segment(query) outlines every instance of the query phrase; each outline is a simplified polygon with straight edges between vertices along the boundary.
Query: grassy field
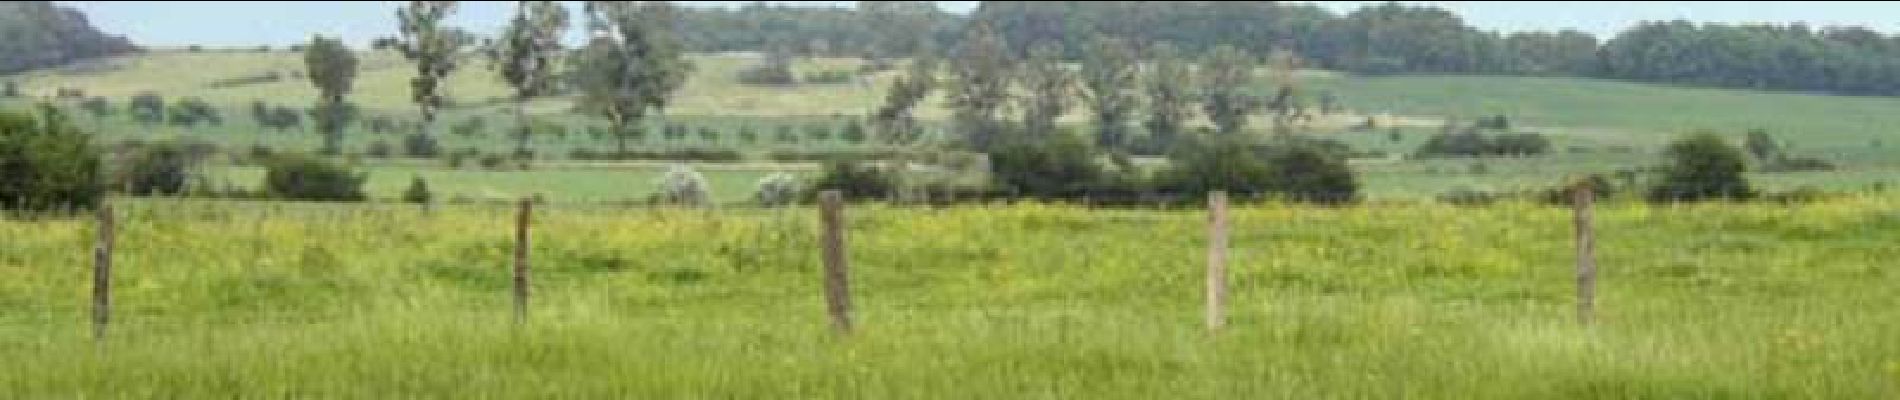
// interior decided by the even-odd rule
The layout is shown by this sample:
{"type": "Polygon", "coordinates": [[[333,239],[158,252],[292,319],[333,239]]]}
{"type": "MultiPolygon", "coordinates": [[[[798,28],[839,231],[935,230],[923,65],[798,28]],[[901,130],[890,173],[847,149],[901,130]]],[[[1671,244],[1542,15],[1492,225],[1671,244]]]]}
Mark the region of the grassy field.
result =
{"type": "Polygon", "coordinates": [[[91,228],[84,220],[0,220],[0,360],[0,391],[19,398],[396,397],[905,398],[1885,398],[1900,390],[1900,276],[1884,266],[1900,253],[1900,220],[1893,197],[1860,197],[1804,206],[1722,205],[1663,207],[1611,203],[1599,210],[1602,312],[1598,326],[1583,329],[1572,320],[1569,211],[1514,203],[1474,209],[1427,205],[1373,205],[1332,209],[1260,204],[1234,210],[1232,324],[1215,337],[1200,328],[1204,217],[1199,211],[1115,211],[1032,205],[938,209],[853,208],[850,212],[850,253],[861,331],[848,338],[832,337],[822,318],[812,209],[699,211],[558,205],[539,211],[535,236],[533,322],[522,328],[509,324],[507,263],[511,249],[507,207],[444,206],[427,215],[409,207],[150,201],[121,202],[115,325],[107,342],[95,346],[85,325],[91,228]]]}
{"type": "MultiPolygon", "coordinates": [[[[1514,190],[1542,188],[1576,175],[1607,172],[1658,163],[1661,144],[1693,129],[1711,129],[1737,138],[1749,129],[1764,128],[1786,143],[1794,155],[1826,158],[1843,166],[1835,172],[1757,175],[1764,186],[1776,190],[1810,187],[1847,191],[1900,183],[1900,143],[1888,144],[1900,122],[1900,99],[1678,87],[1599,80],[1556,78],[1432,76],[1368,77],[1310,71],[1298,75],[1306,93],[1331,92],[1352,112],[1324,120],[1310,132],[1347,141],[1359,150],[1409,155],[1442,122],[1504,113],[1521,129],[1551,135],[1557,155],[1529,159],[1357,160],[1369,198],[1382,199],[1428,198],[1455,188],[1514,190]],[[1401,125],[1396,141],[1387,129],[1353,133],[1342,128],[1373,114],[1401,125]]],[[[304,132],[262,133],[245,111],[253,99],[297,107],[309,103],[314,92],[300,79],[232,87],[211,87],[212,81],[277,72],[285,76],[301,69],[300,55],[286,52],[214,51],[203,52],[161,51],[16,76],[28,94],[47,95],[57,88],[72,87],[122,103],[127,96],[150,89],[172,97],[194,95],[225,107],[226,125],[192,129],[140,126],[122,114],[99,120],[80,117],[112,142],[187,137],[217,143],[234,152],[260,144],[281,149],[314,149],[320,138],[304,132]]],[[[734,80],[736,72],[756,62],[754,56],[739,54],[699,54],[691,57],[696,69],[663,122],[716,131],[719,138],[662,139],[655,133],[632,145],[638,149],[739,148],[758,161],[767,150],[818,152],[880,149],[874,141],[853,144],[836,138],[838,128],[871,110],[880,100],[891,73],[873,74],[849,84],[766,87],[743,85],[734,80]],[[791,129],[801,139],[783,144],[774,139],[780,129],[791,129]],[[810,127],[826,127],[835,134],[829,139],[811,139],[810,127]],[[754,143],[736,139],[739,129],[751,129],[762,138],[754,143]]],[[[534,173],[470,173],[402,167],[374,174],[381,193],[417,174],[446,177],[470,196],[550,190],[553,197],[582,199],[617,198],[626,182],[646,179],[639,170],[626,176],[590,169],[543,168],[534,173]]],[[[508,92],[482,62],[469,62],[451,78],[448,93],[459,105],[443,116],[437,131],[478,116],[487,121],[485,132],[475,136],[439,134],[446,150],[474,149],[489,154],[506,154],[515,144],[504,132],[515,123],[503,97],[508,92]]],[[[377,115],[414,119],[405,84],[412,68],[392,52],[366,52],[354,99],[377,115]]],[[[586,133],[600,122],[566,112],[572,101],[556,97],[531,104],[531,113],[566,128],[567,134],[536,136],[533,145],[543,160],[564,160],[575,149],[613,150],[614,140],[586,133]]],[[[400,145],[399,134],[349,133],[347,148],[358,153],[374,142],[400,145]]],[[[797,64],[801,72],[856,68],[859,60],[810,58],[797,64]]],[[[920,115],[938,125],[946,114],[939,100],[930,101],[920,115]]],[[[247,177],[254,173],[242,167],[213,166],[229,176],[247,177]]],[[[1087,118],[1079,109],[1067,120],[1081,125],[1087,118]]],[[[770,167],[740,175],[760,175],[770,167]]]]}

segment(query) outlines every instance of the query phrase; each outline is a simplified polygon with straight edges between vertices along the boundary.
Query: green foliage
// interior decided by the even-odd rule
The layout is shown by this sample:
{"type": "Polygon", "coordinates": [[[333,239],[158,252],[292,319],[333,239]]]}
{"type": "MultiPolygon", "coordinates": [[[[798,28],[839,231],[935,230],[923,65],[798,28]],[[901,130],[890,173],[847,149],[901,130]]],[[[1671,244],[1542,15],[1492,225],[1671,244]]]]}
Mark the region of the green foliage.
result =
{"type": "Polygon", "coordinates": [[[1272,177],[1268,187],[1289,200],[1325,204],[1351,203],[1358,200],[1359,182],[1343,157],[1315,146],[1305,145],[1288,145],[1271,152],[1266,161],[1272,177]]]}
{"type": "Polygon", "coordinates": [[[1746,160],[1741,151],[1713,133],[1699,132],[1679,140],[1668,147],[1666,153],[1670,160],[1664,168],[1659,182],[1649,191],[1649,200],[1659,202],[1688,202],[1718,199],[1740,200],[1754,197],[1756,193],[1743,174],[1746,170],[1746,160]]]}
{"type": "Polygon", "coordinates": [[[202,162],[203,154],[191,154],[186,145],[173,141],[164,141],[143,146],[123,161],[118,174],[120,185],[128,194],[139,196],[164,195],[177,195],[185,192],[187,182],[198,164],[202,162]]]}
{"type": "Polygon", "coordinates": [[[90,136],[75,129],[52,106],[42,106],[37,114],[0,110],[0,210],[43,211],[66,209],[88,209],[98,204],[104,193],[101,183],[100,156],[90,142],[90,136]]]}
{"type": "Polygon", "coordinates": [[[359,173],[330,161],[310,156],[293,154],[279,154],[266,161],[266,171],[263,186],[269,196],[280,199],[311,201],[363,201],[366,197],[361,189],[367,179],[367,173],[359,173]]]}
{"type": "Polygon", "coordinates": [[[1081,68],[1082,84],[1086,89],[1085,98],[1094,114],[1095,146],[1111,151],[1123,149],[1128,143],[1128,123],[1139,99],[1134,92],[1139,74],[1139,63],[1129,43],[1119,38],[1103,36],[1095,38],[1088,48],[1081,68]]]}
{"type": "Polygon", "coordinates": [[[921,136],[921,128],[915,117],[916,108],[928,97],[930,92],[935,85],[934,64],[932,60],[920,57],[912,60],[911,64],[904,74],[893,79],[887,92],[884,101],[872,115],[872,126],[882,143],[898,145],[915,143],[921,136]]]}
{"type": "Polygon", "coordinates": [[[620,150],[626,151],[626,140],[638,130],[637,126],[650,110],[666,108],[671,94],[684,84],[686,74],[692,66],[681,57],[679,47],[670,33],[676,9],[664,2],[602,2],[590,1],[584,6],[591,26],[614,34],[607,37],[596,37],[582,51],[571,75],[576,80],[572,83],[582,91],[579,101],[582,108],[607,119],[620,140],[620,150]]]}
{"type": "Polygon", "coordinates": [[[1534,156],[1548,153],[1551,146],[1550,141],[1543,135],[1535,133],[1509,133],[1493,135],[1487,135],[1475,130],[1460,132],[1452,132],[1436,134],[1419,146],[1415,153],[1421,157],[1469,157],[1492,156],[1534,156]]]}
{"type": "Polygon", "coordinates": [[[412,99],[418,106],[425,126],[434,123],[437,111],[446,103],[440,85],[457,66],[456,54],[468,43],[453,30],[441,23],[457,8],[455,1],[412,1],[398,9],[397,15],[401,37],[397,45],[401,53],[415,65],[416,73],[410,82],[412,99]]]}
{"type": "Polygon", "coordinates": [[[80,108],[90,114],[95,118],[103,118],[112,114],[113,110],[110,101],[103,97],[89,97],[80,102],[80,108]]]}
{"type": "Polygon", "coordinates": [[[148,91],[137,94],[129,102],[128,110],[136,121],[146,125],[158,124],[165,120],[166,110],[164,99],[157,93],[148,91]]]}
{"type": "MultiPolygon", "coordinates": [[[[310,113],[318,132],[324,136],[322,154],[341,154],[343,130],[357,115],[355,107],[347,102],[346,97],[352,89],[358,66],[356,55],[338,40],[315,36],[303,53],[306,73],[312,85],[318,89],[320,97],[310,113]]],[[[278,114],[273,119],[281,126],[288,126],[289,120],[278,114]]]]}
{"type": "Polygon", "coordinates": [[[1045,136],[1056,135],[1056,121],[1066,113],[1074,96],[1075,77],[1060,61],[1063,50],[1057,42],[1044,42],[1031,47],[1028,58],[1021,67],[1019,81],[1028,93],[1023,109],[1023,133],[1032,136],[1045,136]]]}
{"type": "Polygon", "coordinates": [[[873,164],[849,161],[835,161],[826,163],[824,173],[810,186],[813,193],[825,190],[838,190],[846,200],[855,200],[883,199],[893,194],[899,183],[896,174],[873,164]]]}
{"type": "Polygon", "coordinates": [[[433,195],[429,195],[429,182],[422,180],[422,176],[416,176],[415,180],[410,180],[409,185],[409,190],[403,190],[403,203],[412,203],[412,205],[428,205],[429,199],[433,199],[433,195]]]}
{"type": "Polygon", "coordinates": [[[801,79],[804,84],[845,84],[853,82],[856,75],[852,71],[846,70],[823,70],[804,74],[801,79]]]}
{"type": "Polygon", "coordinates": [[[954,78],[948,89],[948,106],[953,113],[952,123],[967,148],[977,151],[985,151],[994,143],[1006,124],[1000,118],[999,112],[1009,99],[1014,74],[1010,73],[1012,61],[1003,41],[987,25],[977,25],[967,31],[952,60],[951,71],[954,78]]]}
{"type": "Polygon", "coordinates": [[[416,158],[432,158],[437,156],[440,151],[439,143],[434,137],[426,134],[417,133],[404,136],[403,151],[405,156],[416,158]]]}
{"type": "Polygon", "coordinates": [[[1182,134],[1190,115],[1194,96],[1191,91],[1194,86],[1194,77],[1190,66],[1185,63],[1173,45],[1163,42],[1152,45],[1147,61],[1153,65],[1144,83],[1148,101],[1149,116],[1144,124],[1153,145],[1150,154],[1166,154],[1182,134]]]}
{"type": "Polygon", "coordinates": [[[1222,46],[1214,49],[1202,63],[1199,70],[1203,78],[1201,95],[1204,114],[1216,125],[1216,132],[1222,134],[1237,134],[1244,128],[1251,101],[1245,92],[1252,82],[1252,72],[1255,65],[1248,55],[1235,48],[1228,46],[1222,46]]]}
{"type": "Polygon", "coordinates": [[[1196,140],[1184,141],[1170,157],[1172,166],[1160,175],[1158,184],[1163,188],[1195,199],[1212,190],[1221,190],[1244,197],[1276,195],[1288,200],[1326,204],[1350,203],[1358,200],[1359,183],[1340,150],[1327,148],[1318,141],[1283,140],[1272,144],[1261,143],[1241,135],[1214,135],[1197,135],[1196,140]]]}
{"type": "Polygon", "coordinates": [[[1782,157],[1782,150],[1779,142],[1764,130],[1758,129],[1753,129],[1748,131],[1745,141],[1745,148],[1757,161],[1765,163],[1770,162],[1778,158],[1782,157]]]}
{"type": "Polygon", "coordinates": [[[845,124],[839,134],[839,138],[848,143],[855,144],[861,143],[867,139],[867,133],[863,123],[853,119],[845,124]]]}
{"type": "Polygon", "coordinates": [[[18,81],[8,80],[4,82],[0,82],[0,98],[14,98],[21,97],[18,81]]]}
{"type": "Polygon", "coordinates": [[[222,124],[222,118],[218,110],[200,98],[193,97],[185,97],[173,103],[169,110],[168,121],[174,125],[189,127],[201,124],[218,125],[222,124]]]}
{"type": "Polygon", "coordinates": [[[1039,198],[1062,198],[1078,196],[1102,183],[1106,174],[1096,160],[1097,151],[1086,140],[1066,132],[1055,132],[1042,137],[1009,139],[998,144],[989,155],[992,177],[997,187],[1008,192],[1039,198]]]}

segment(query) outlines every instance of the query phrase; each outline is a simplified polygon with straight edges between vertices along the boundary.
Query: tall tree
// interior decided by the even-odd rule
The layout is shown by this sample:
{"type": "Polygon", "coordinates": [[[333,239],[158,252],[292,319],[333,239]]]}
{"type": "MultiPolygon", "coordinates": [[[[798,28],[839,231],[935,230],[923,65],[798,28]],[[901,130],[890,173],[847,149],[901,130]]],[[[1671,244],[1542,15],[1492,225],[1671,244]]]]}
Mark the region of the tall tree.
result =
{"type": "Polygon", "coordinates": [[[311,112],[311,116],[319,133],[324,135],[323,154],[334,155],[341,153],[343,129],[354,116],[355,108],[347,102],[346,97],[352,89],[358,66],[358,61],[354,53],[343,45],[339,40],[315,36],[304,52],[307,79],[318,89],[319,98],[311,112]]]}
{"type": "Polygon", "coordinates": [[[1149,106],[1149,117],[1145,124],[1152,141],[1161,149],[1171,148],[1184,127],[1192,111],[1192,96],[1190,92],[1195,77],[1187,64],[1181,60],[1180,55],[1171,44],[1164,42],[1153,46],[1147,58],[1150,66],[1145,83],[1149,106]]]}
{"type": "Polygon", "coordinates": [[[935,62],[925,55],[919,55],[913,59],[905,74],[894,79],[887,91],[884,103],[872,114],[872,129],[885,144],[901,145],[914,143],[920,136],[920,130],[913,111],[929,94],[935,84],[934,72],[935,62]]]}
{"type": "Polygon", "coordinates": [[[978,25],[968,30],[957,50],[952,67],[955,83],[948,90],[949,105],[952,110],[955,126],[968,147],[978,151],[986,151],[1005,128],[1005,123],[999,120],[1000,112],[1009,97],[1012,78],[1010,71],[1011,60],[1002,40],[985,25],[978,25]]]}
{"type": "Polygon", "coordinates": [[[1061,63],[1062,49],[1059,42],[1043,42],[1032,48],[1020,74],[1020,79],[1028,93],[1024,105],[1023,123],[1025,133],[1032,136],[1045,136],[1054,134],[1058,119],[1065,114],[1074,95],[1074,75],[1061,63]]]}
{"type": "Polygon", "coordinates": [[[495,61],[501,76],[514,90],[515,112],[518,125],[515,136],[517,140],[517,155],[524,156],[531,153],[530,143],[533,133],[532,125],[525,112],[526,103],[533,98],[548,94],[554,90],[557,61],[562,51],[560,41],[569,24],[569,16],[566,7],[554,1],[520,1],[517,8],[517,13],[506,29],[494,53],[495,61]]]}
{"type": "Polygon", "coordinates": [[[396,46],[408,60],[412,61],[416,68],[416,75],[411,81],[412,101],[418,105],[422,120],[422,130],[408,142],[407,152],[414,157],[434,154],[434,140],[430,135],[430,129],[436,119],[436,114],[445,102],[441,90],[441,84],[456,67],[456,55],[462,47],[468,44],[466,35],[443,24],[444,20],[456,10],[457,1],[412,1],[397,10],[397,14],[401,36],[396,46]]]}
{"type": "MultiPolygon", "coordinates": [[[[1295,74],[1302,64],[1300,58],[1287,49],[1276,49],[1268,55],[1268,65],[1275,90],[1273,97],[1267,101],[1266,108],[1272,115],[1273,131],[1279,135],[1291,134],[1293,121],[1301,114],[1301,108],[1296,99],[1297,93],[1297,79],[1295,74]]],[[[1327,111],[1322,109],[1322,113],[1327,111]]]]}
{"type": "Polygon", "coordinates": [[[1104,149],[1121,149],[1127,144],[1127,122],[1138,100],[1133,90],[1134,83],[1138,77],[1138,64],[1132,49],[1125,40],[1105,36],[1096,38],[1087,51],[1082,65],[1083,85],[1087,87],[1086,99],[1094,113],[1097,145],[1104,149]]]}
{"type": "Polygon", "coordinates": [[[582,107],[607,119],[623,154],[627,151],[627,139],[640,133],[638,125],[650,111],[664,109],[672,93],[679,89],[691,67],[681,56],[680,49],[671,36],[674,9],[665,2],[632,2],[588,1],[585,6],[590,28],[597,33],[576,64],[575,76],[580,89],[582,107]]]}
{"type": "Polygon", "coordinates": [[[1247,55],[1236,48],[1223,45],[1212,51],[1201,65],[1201,70],[1205,77],[1202,90],[1203,109],[1209,119],[1216,127],[1218,133],[1231,135],[1240,132],[1245,126],[1248,107],[1248,99],[1245,93],[1247,86],[1252,80],[1253,64],[1247,55]]]}

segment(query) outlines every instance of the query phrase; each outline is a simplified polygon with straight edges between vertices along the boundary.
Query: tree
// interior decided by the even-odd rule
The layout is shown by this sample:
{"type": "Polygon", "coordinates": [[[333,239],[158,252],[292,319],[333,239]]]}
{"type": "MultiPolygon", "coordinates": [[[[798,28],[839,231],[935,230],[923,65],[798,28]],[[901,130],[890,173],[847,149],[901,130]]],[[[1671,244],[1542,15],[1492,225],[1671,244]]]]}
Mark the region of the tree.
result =
{"type": "Polygon", "coordinates": [[[672,93],[679,89],[691,67],[681,56],[678,47],[671,36],[673,7],[663,2],[621,2],[589,1],[586,6],[591,28],[605,35],[596,36],[584,51],[574,73],[581,91],[580,102],[583,108],[608,119],[612,133],[619,141],[619,151],[627,153],[627,139],[640,136],[638,125],[650,110],[664,110],[672,93]]]}
{"type": "Polygon", "coordinates": [[[775,172],[760,179],[756,185],[755,200],[763,207],[777,207],[791,204],[797,199],[799,188],[797,178],[787,172],[775,172]]]}
{"type": "Polygon", "coordinates": [[[111,115],[113,111],[109,100],[103,97],[89,97],[80,103],[80,108],[86,111],[96,119],[100,119],[105,117],[111,115]]]}
{"type": "Polygon", "coordinates": [[[1688,202],[1715,199],[1748,199],[1757,195],[1743,174],[1747,170],[1743,153],[1712,132],[1699,132],[1679,140],[1668,147],[1666,153],[1670,159],[1670,164],[1664,167],[1660,181],[1650,190],[1649,199],[1656,202],[1688,202]]]}
{"type": "Polygon", "coordinates": [[[397,10],[397,14],[401,36],[396,46],[404,56],[415,64],[416,76],[411,80],[412,100],[418,105],[423,129],[412,138],[405,141],[405,152],[412,156],[429,156],[436,152],[434,139],[430,135],[430,127],[435,123],[437,111],[444,105],[445,99],[440,90],[441,84],[456,67],[456,55],[467,42],[466,38],[441,23],[456,10],[457,1],[412,1],[397,10]]]}
{"type": "Polygon", "coordinates": [[[172,124],[190,127],[201,123],[213,125],[222,125],[222,119],[217,110],[204,100],[194,97],[185,97],[174,103],[168,112],[168,119],[172,124]]]}
{"type": "Polygon", "coordinates": [[[21,97],[19,85],[16,81],[9,80],[0,85],[0,98],[12,98],[21,97]]]}
{"type": "Polygon", "coordinates": [[[343,129],[355,116],[355,107],[347,102],[346,97],[352,89],[358,66],[358,61],[355,55],[338,40],[316,35],[304,51],[304,60],[308,79],[319,92],[318,101],[311,111],[311,116],[319,133],[325,138],[321,154],[332,155],[341,154],[343,129]]]}
{"type": "Polygon", "coordinates": [[[418,204],[427,204],[432,200],[432,195],[425,180],[421,176],[417,176],[412,179],[412,183],[405,191],[403,195],[403,201],[407,203],[418,204]]]}
{"type": "Polygon", "coordinates": [[[1149,117],[1145,124],[1152,141],[1157,144],[1158,150],[1166,150],[1173,146],[1191,113],[1191,96],[1188,88],[1194,86],[1192,72],[1171,44],[1165,43],[1155,44],[1148,58],[1151,68],[1146,77],[1145,86],[1149,102],[1149,117]]]}
{"type": "Polygon", "coordinates": [[[1093,187],[1105,177],[1105,173],[1095,160],[1095,151],[1086,140],[1064,132],[1056,132],[1043,135],[1007,138],[1001,141],[990,154],[992,176],[997,186],[1021,194],[1039,198],[1060,198],[1078,195],[1093,187]]]}
{"type": "Polygon", "coordinates": [[[1222,46],[1216,48],[1201,65],[1201,70],[1205,77],[1202,90],[1203,110],[1216,127],[1216,132],[1225,135],[1237,134],[1245,127],[1249,100],[1245,92],[1252,80],[1253,64],[1247,55],[1232,46],[1222,46]]]}
{"type": "Polygon", "coordinates": [[[1758,161],[1764,163],[1772,162],[1781,156],[1782,151],[1778,142],[1764,130],[1759,129],[1755,129],[1748,132],[1745,142],[1745,146],[1748,152],[1758,161]]]}
{"type": "Polygon", "coordinates": [[[710,185],[704,176],[691,168],[684,165],[673,165],[666,174],[662,176],[658,182],[654,200],[662,204],[698,207],[706,207],[713,205],[713,196],[710,185]]]}
{"type": "Polygon", "coordinates": [[[955,82],[949,89],[949,106],[953,112],[953,121],[966,146],[977,151],[986,151],[1005,127],[1004,123],[999,120],[999,113],[1010,95],[1011,80],[1009,55],[1001,39],[985,25],[978,25],[968,30],[956,53],[952,67],[955,82]]]}
{"type": "Polygon", "coordinates": [[[1028,92],[1023,111],[1023,120],[1024,133],[1031,136],[1042,137],[1055,134],[1057,120],[1065,113],[1073,96],[1074,77],[1063,65],[1059,58],[1063,50],[1057,42],[1044,42],[1036,45],[1030,50],[1028,59],[1024,62],[1019,78],[1028,92]]]}
{"type": "Polygon", "coordinates": [[[885,198],[892,194],[897,186],[896,177],[891,172],[870,164],[841,160],[828,162],[819,178],[811,186],[811,190],[838,190],[845,199],[850,200],[885,198]]]}
{"type": "Polygon", "coordinates": [[[756,85],[793,85],[798,83],[793,71],[793,55],[788,46],[781,44],[769,45],[762,59],[759,64],[740,71],[738,79],[741,83],[756,85]]]}
{"type": "Polygon", "coordinates": [[[531,154],[530,143],[533,130],[525,111],[526,103],[533,98],[549,94],[555,88],[557,61],[561,53],[561,37],[569,25],[569,17],[565,6],[553,1],[523,1],[518,3],[517,13],[506,29],[494,54],[494,60],[504,81],[514,89],[515,114],[518,125],[515,134],[517,141],[516,154],[531,154]]]}
{"type": "Polygon", "coordinates": [[[1270,189],[1283,195],[1289,200],[1325,204],[1349,203],[1357,200],[1358,182],[1343,156],[1308,144],[1289,144],[1274,150],[1266,160],[1266,166],[1271,173],[1270,189]]]}
{"type": "Polygon", "coordinates": [[[65,118],[51,105],[41,105],[37,113],[28,113],[0,110],[0,210],[45,211],[68,209],[90,209],[98,204],[104,193],[101,183],[100,155],[90,142],[91,135],[82,132],[66,122],[65,118]]]}
{"type": "Polygon", "coordinates": [[[1138,101],[1132,89],[1138,76],[1138,64],[1133,51],[1123,39],[1110,37],[1097,37],[1089,47],[1082,65],[1083,85],[1087,87],[1086,100],[1095,114],[1096,145],[1103,149],[1112,150],[1121,149],[1127,144],[1127,126],[1128,120],[1138,101]]]}
{"type": "Polygon", "coordinates": [[[872,128],[884,143],[896,145],[914,143],[920,136],[920,128],[914,115],[914,110],[928,95],[935,83],[933,74],[934,64],[927,56],[920,55],[913,59],[905,74],[894,79],[890,85],[883,103],[872,115],[872,128]]]}

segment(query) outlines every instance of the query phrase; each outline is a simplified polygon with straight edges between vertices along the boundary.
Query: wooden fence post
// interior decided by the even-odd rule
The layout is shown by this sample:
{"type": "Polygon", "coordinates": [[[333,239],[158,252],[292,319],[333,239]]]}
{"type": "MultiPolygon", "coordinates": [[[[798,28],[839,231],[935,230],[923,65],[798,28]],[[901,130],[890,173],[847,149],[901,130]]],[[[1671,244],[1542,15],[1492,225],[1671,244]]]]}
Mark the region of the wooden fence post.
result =
{"type": "Polygon", "coordinates": [[[95,341],[104,341],[111,312],[111,276],[115,235],[115,217],[110,203],[102,202],[97,211],[97,236],[94,250],[93,293],[93,334],[95,341]]]}
{"type": "Polygon", "coordinates": [[[514,315],[517,323],[525,323],[527,318],[529,297],[529,259],[531,242],[530,231],[533,203],[531,199],[525,198],[520,201],[516,230],[516,246],[514,255],[513,272],[514,315]]]}
{"type": "Polygon", "coordinates": [[[1580,323],[1587,325],[1593,323],[1596,293],[1597,268],[1594,253],[1595,243],[1593,229],[1593,204],[1594,198],[1592,185],[1587,181],[1576,185],[1572,192],[1573,200],[1577,258],[1576,263],[1577,305],[1577,317],[1580,323]]]}
{"type": "Polygon", "coordinates": [[[1223,191],[1209,192],[1209,241],[1206,283],[1206,323],[1210,333],[1220,330],[1225,325],[1224,310],[1227,295],[1226,280],[1226,269],[1228,245],[1227,208],[1227,194],[1223,191]]]}
{"type": "Polygon", "coordinates": [[[826,190],[820,194],[825,293],[827,302],[827,308],[834,327],[841,334],[849,334],[852,330],[848,278],[848,261],[846,255],[844,232],[843,200],[840,192],[835,190],[826,190]]]}

